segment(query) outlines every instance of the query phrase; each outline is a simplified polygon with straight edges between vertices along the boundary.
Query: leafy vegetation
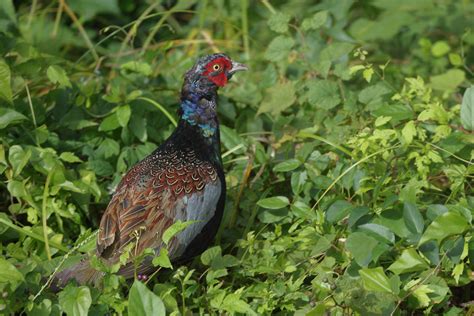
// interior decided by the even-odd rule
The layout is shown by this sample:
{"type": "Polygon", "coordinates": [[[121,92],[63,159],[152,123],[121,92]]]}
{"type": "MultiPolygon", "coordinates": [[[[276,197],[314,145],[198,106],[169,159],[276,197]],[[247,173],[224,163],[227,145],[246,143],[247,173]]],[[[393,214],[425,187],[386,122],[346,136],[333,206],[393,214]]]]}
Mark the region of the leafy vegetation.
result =
{"type": "MultiPolygon", "coordinates": [[[[1,0],[0,5],[0,172],[2,179],[0,225],[0,314],[52,315],[157,314],[206,314],[387,315],[416,313],[458,315],[473,312],[474,121],[474,34],[472,30],[473,1],[388,1],[263,1],[164,1],[100,0],[19,1],[1,0]],[[174,130],[178,97],[183,74],[201,54],[222,51],[251,67],[220,92],[219,114],[228,192],[225,216],[215,245],[186,266],[172,266],[165,252],[153,260],[159,272],[128,282],[113,274],[117,267],[106,267],[96,260],[95,265],[107,274],[100,288],[70,284],[57,294],[47,285],[51,275],[94,247],[95,231],[115,185],[129,168],[152,151],[174,130]]],[[[184,227],[183,222],[168,232],[168,238],[184,227]]]]}

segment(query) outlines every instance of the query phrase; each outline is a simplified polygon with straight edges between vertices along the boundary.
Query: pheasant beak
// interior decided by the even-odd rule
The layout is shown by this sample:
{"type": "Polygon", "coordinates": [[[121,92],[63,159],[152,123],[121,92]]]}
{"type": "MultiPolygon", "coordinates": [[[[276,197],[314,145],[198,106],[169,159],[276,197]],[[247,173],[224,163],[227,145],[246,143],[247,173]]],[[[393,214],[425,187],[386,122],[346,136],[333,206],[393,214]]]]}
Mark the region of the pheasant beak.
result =
{"type": "Polygon", "coordinates": [[[248,67],[244,64],[233,61],[232,62],[232,69],[229,70],[229,74],[231,75],[239,71],[244,71],[248,70],[248,67]]]}

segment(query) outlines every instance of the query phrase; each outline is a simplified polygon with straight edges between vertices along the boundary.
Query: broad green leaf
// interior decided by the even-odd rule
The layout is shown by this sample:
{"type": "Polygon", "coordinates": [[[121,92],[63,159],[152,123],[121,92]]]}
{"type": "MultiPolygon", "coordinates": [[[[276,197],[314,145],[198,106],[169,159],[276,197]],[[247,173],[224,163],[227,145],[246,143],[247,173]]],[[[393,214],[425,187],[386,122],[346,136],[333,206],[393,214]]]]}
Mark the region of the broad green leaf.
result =
{"type": "MultiPolygon", "coordinates": [[[[391,91],[384,83],[380,82],[376,84],[369,86],[365,88],[361,91],[360,92],[358,96],[358,101],[365,104],[371,104],[372,102],[377,103],[381,103],[382,101],[382,97],[387,94],[391,92],[391,91]]],[[[390,115],[381,115],[378,117],[393,117],[390,115]]],[[[383,106],[383,108],[390,108],[393,106],[391,105],[389,106],[383,106]]]]}
{"type": "Polygon", "coordinates": [[[279,61],[287,58],[291,50],[295,44],[295,42],[293,38],[286,36],[278,36],[271,41],[267,48],[265,52],[265,59],[272,61],[279,61]]]}
{"type": "Polygon", "coordinates": [[[391,117],[384,116],[380,116],[379,118],[378,116],[374,124],[377,127],[379,127],[384,125],[391,120],[391,117]]]}
{"type": "MultiPolygon", "coordinates": [[[[9,66],[2,60],[0,60],[0,99],[1,99],[11,104],[13,103],[12,97],[11,80],[11,74],[9,66]]],[[[0,129],[5,127],[1,127],[3,125],[0,120],[0,129]]],[[[0,117],[3,116],[0,111],[0,117]]]]}
{"type": "Polygon", "coordinates": [[[278,33],[283,33],[287,32],[288,28],[288,24],[291,18],[288,14],[279,12],[275,12],[277,13],[270,15],[272,16],[268,19],[267,23],[270,29],[278,33]]]}
{"type": "Polygon", "coordinates": [[[338,105],[341,101],[339,90],[337,83],[331,81],[325,80],[319,80],[317,81],[311,81],[308,85],[309,90],[307,95],[309,103],[319,108],[327,110],[331,109],[338,105]]]}
{"type": "Polygon", "coordinates": [[[280,209],[285,207],[289,205],[290,203],[287,197],[281,196],[275,196],[277,197],[272,197],[259,200],[257,203],[257,205],[263,208],[270,209],[280,209]]]}
{"type": "Polygon", "coordinates": [[[120,126],[124,127],[127,126],[128,123],[131,115],[131,110],[129,105],[126,105],[118,107],[116,112],[118,123],[119,121],[120,126]]]}
{"type": "Polygon", "coordinates": [[[325,9],[324,11],[320,11],[315,14],[312,17],[304,19],[301,25],[302,29],[306,31],[309,30],[314,30],[318,29],[326,23],[328,17],[328,13],[325,9]]]}
{"type": "Polygon", "coordinates": [[[353,50],[354,46],[355,45],[345,42],[334,42],[324,48],[321,52],[319,58],[320,61],[332,61],[330,62],[336,61],[347,55],[353,50]]]}
{"type": "Polygon", "coordinates": [[[368,214],[370,210],[368,207],[362,206],[358,206],[351,210],[348,221],[349,228],[355,225],[359,219],[361,219],[364,215],[368,214]]]}
{"type": "Polygon", "coordinates": [[[358,226],[358,230],[365,231],[371,234],[376,238],[381,239],[385,242],[392,243],[396,242],[395,241],[395,236],[393,232],[385,226],[373,223],[369,223],[358,226]]]}
{"type": "Polygon", "coordinates": [[[165,244],[168,244],[171,239],[172,238],[179,233],[185,229],[189,226],[197,222],[195,221],[189,221],[183,222],[179,220],[174,223],[168,228],[165,231],[162,236],[162,239],[165,244]]]}
{"type": "Polygon", "coordinates": [[[14,176],[18,176],[29,161],[31,157],[31,151],[30,149],[24,150],[21,146],[17,145],[14,145],[10,147],[9,151],[9,155],[8,159],[12,168],[14,172],[14,176]]]}
{"type": "Polygon", "coordinates": [[[436,240],[439,244],[446,238],[453,235],[458,235],[463,234],[465,230],[469,228],[470,226],[465,217],[457,212],[453,211],[448,212],[443,214],[436,218],[428,227],[425,232],[420,239],[419,244],[420,245],[430,240],[436,240]]]}
{"type": "Polygon", "coordinates": [[[64,69],[57,65],[52,65],[48,67],[47,71],[47,75],[50,81],[56,84],[57,83],[58,84],[62,87],[67,87],[71,88],[72,86],[70,81],[64,69]]]}
{"type": "Polygon", "coordinates": [[[367,268],[359,270],[359,273],[362,279],[365,289],[372,291],[380,292],[393,293],[393,291],[391,287],[390,282],[384,271],[382,267],[379,267],[371,269],[367,268]]]}
{"type": "Polygon", "coordinates": [[[410,272],[422,271],[428,268],[426,261],[420,256],[414,248],[410,248],[404,250],[399,258],[388,267],[388,269],[396,274],[400,274],[410,272]]]}
{"type": "MultiPolygon", "coordinates": [[[[8,17],[10,20],[16,24],[17,22],[15,11],[15,8],[13,4],[13,0],[4,0],[0,1],[0,15],[4,15],[8,17]]],[[[1,75],[0,77],[1,79],[1,75]]]]}
{"type": "Polygon", "coordinates": [[[374,72],[373,68],[366,68],[362,73],[365,80],[369,83],[371,82],[372,77],[374,73],[374,72]]]}
{"type": "Polygon", "coordinates": [[[423,232],[424,226],[424,221],[422,216],[415,204],[414,204],[410,202],[404,202],[404,220],[407,227],[412,233],[416,234],[420,234],[423,232]]]}
{"type": "Polygon", "coordinates": [[[392,104],[388,105],[383,105],[374,110],[372,113],[375,116],[388,116],[392,117],[391,123],[395,123],[399,121],[407,119],[411,119],[414,117],[414,113],[412,109],[408,106],[404,104],[392,104]]]}
{"type": "Polygon", "coordinates": [[[166,315],[165,307],[162,301],[158,296],[148,289],[146,285],[139,281],[135,280],[130,290],[128,300],[128,314],[136,316],[147,316],[151,315],[162,316],[166,315]]]}
{"type": "Polygon", "coordinates": [[[59,303],[64,312],[69,316],[84,316],[88,315],[88,312],[92,302],[91,294],[89,289],[87,286],[83,286],[77,287],[71,284],[58,294],[59,303]]]}
{"type": "Polygon", "coordinates": [[[416,286],[413,290],[412,295],[418,300],[420,308],[421,307],[427,307],[430,305],[431,301],[429,296],[427,295],[435,292],[431,289],[430,289],[428,285],[422,284],[423,285],[416,286]]]}
{"type": "Polygon", "coordinates": [[[433,76],[431,78],[431,85],[433,89],[445,91],[446,90],[451,91],[456,89],[465,79],[465,74],[463,70],[457,69],[452,69],[441,75],[433,76]]]}
{"type": "Polygon", "coordinates": [[[223,300],[221,308],[226,311],[233,314],[236,313],[242,313],[248,315],[257,315],[246,302],[240,299],[240,294],[235,293],[231,293],[231,294],[226,295],[225,299],[223,300]]]}
{"type": "Polygon", "coordinates": [[[74,154],[75,153],[69,152],[64,152],[58,157],[62,160],[66,162],[73,163],[79,163],[83,161],[74,154]]]}
{"type": "MultiPolygon", "coordinates": [[[[24,115],[14,110],[7,108],[0,108],[0,129],[3,129],[7,127],[12,124],[14,124],[27,119],[24,115]]],[[[0,93],[1,95],[1,91],[0,89],[0,93]]]]}
{"type": "Polygon", "coordinates": [[[436,44],[435,42],[431,48],[431,51],[432,55],[436,57],[440,57],[447,54],[450,50],[451,49],[447,42],[445,41],[437,41],[436,44]]]}
{"type": "Polygon", "coordinates": [[[301,161],[300,161],[297,159],[290,159],[285,161],[284,161],[276,165],[275,166],[273,169],[274,172],[286,172],[291,171],[297,168],[301,165],[301,161]]]}
{"type": "Polygon", "coordinates": [[[280,83],[266,90],[265,96],[263,101],[259,109],[257,114],[266,113],[270,112],[271,113],[277,115],[292,105],[293,105],[296,100],[294,82],[290,81],[280,83]]]}
{"type": "Polygon", "coordinates": [[[172,266],[171,262],[169,258],[167,249],[162,247],[159,252],[159,255],[153,258],[152,263],[154,267],[159,266],[165,268],[172,268],[172,266]]]}
{"type": "Polygon", "coordinates": [[[118,128],[120,125],[116,111],[105,118],[101,123],[98,130],[101,131],[110,131],[118,128]]]}
{"type": "Polygon", "coordinates": [[[379,242],[377,240],[365,233],[359,232],[354,232],[349,235],[346,241],[346,247],[348,251],[350,251],[358,265],[363,267],[368,265],[372,260],[372,252],[379,242]]]}
{"type": "Polygon", "coordinates": [[[19,272],[17,268],[11,263],[5,259],[0,257],[0,283],[6,283],[10,282],[14,283],[16,282],[20,282],[24,280],[23,274],[19,272]]]}
{"type": "Polygon", "coordinates": [[[118,142],[111,138],[105,138],[100,144],[96,150],[95,152],[98,158],[103,158],[107,159],[111,157],[119,155],[120,151],[120,145],[118,142]]]}
{"type": "Polygon", "coordinates": [[[411,121],[407,122],[402,130],[402,134],[403,140],[404,140],[406,145],[411,144],[411,143],[413,140],[414,136],[416,136],[416,128],[415,123],[412,119],[411,121]]]}
{"type": "Polygon", "coordinates": [[[145,62],[135,61],[130,61],[126,63],[122,65],[121,64],[121,69],[139,73],[145,76],[150,76],[153,72],[150,65],[149,64],[145,62]]]}
{"type": "Polygon", "coordinates": [[[346,217],[353,208],[352,204],[344,200],[339,200],[337,201],[336,201],[332,204],[331,205],[326,212],[326,220],[331,223],[334,223],[339,221],[346,217]]]}
{"type": "Polygon", "coordinates": [[[450,63],[455,66],[461,66],[463,64],[463,60],[461,56],[459,54],[455,53],[450,53],[449,56],[450,63]]]}
{"type": "Polygon", "coordinates": [[[200,257],[202,263],[207,266],[211,265],[212,261],[216,258],[221,258],[222,256],[222,251],[220,246],[215,246],[210,248],[209,248],[202,253],[200,257]]]}
{"type": "Polygon", "coordinates": [[[472,86],[467,89],[466,90],[463,96],[461,108],[461,121],[464,128],[471,131],[474,131],[474,86],[472,86]]]}

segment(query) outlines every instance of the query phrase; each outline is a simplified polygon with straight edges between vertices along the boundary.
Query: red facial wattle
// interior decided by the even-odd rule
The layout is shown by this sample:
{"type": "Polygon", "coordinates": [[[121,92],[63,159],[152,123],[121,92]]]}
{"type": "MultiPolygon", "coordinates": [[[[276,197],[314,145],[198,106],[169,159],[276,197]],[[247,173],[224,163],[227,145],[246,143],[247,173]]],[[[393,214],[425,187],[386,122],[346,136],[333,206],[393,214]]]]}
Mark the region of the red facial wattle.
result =
{"type": "Polygon", "coordinates": [[[221,87],[225,86],[227,84],[228,80],[226,71],[231,69],[232,65],[231,61],[226,58],[222,57],[217,59],[216,59],[211,62],[205,66],[206,70],[203,74],[211,81],[218,86],[221,87]],[[214,70],[214,65],[219,65],[219,70],[214,70]]]}

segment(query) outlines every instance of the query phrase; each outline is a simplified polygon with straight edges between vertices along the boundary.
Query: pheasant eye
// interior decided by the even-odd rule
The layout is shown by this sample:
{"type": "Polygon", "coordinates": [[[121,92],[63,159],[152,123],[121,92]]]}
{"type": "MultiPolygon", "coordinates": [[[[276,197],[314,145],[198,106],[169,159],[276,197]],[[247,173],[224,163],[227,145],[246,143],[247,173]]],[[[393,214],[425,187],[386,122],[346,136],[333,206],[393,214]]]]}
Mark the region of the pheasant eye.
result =
{"type": "Polygon", "coordinates": [[[221,68],[219,64],[214,64],[213,66],[213,70],[216,71],[220,70],[220,68],[221,68]]]}

